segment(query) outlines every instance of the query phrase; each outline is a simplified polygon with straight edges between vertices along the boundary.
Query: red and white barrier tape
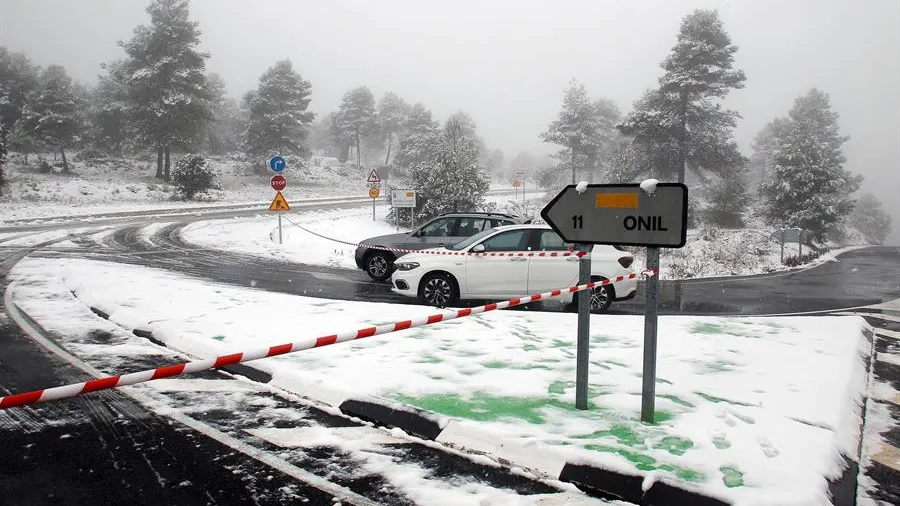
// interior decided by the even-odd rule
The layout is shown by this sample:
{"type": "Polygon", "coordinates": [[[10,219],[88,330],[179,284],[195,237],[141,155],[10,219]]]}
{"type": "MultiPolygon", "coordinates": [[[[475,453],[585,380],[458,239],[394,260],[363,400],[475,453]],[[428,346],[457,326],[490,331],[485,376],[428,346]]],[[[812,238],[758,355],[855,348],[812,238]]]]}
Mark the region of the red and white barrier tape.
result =
{"type": "Polygon", "coordinates": [[[186,362],[128,374],[105,377],[79,383],[9,395],[0,398],[0,409],[28,405],[67,398],[98,391],[207,370],[339,343],[433,324],[481,313],[517,306],[562,295],[620,282],[646,275],[653,275],[659,272],[654,270],[581,285],[485,305],[435,314],[425,317],[319,337],[314,339],[249,350],[208,359],[186,362]]]}
{"type": "Polygon", "coordinates": [[[509,257],[567,257],[571,256],[582,257],[588,254],[587,252],[579,251],[555,252],[480,252],[482,253],[442,250],[419,250],[396,248],[364,243],[354,243],[329,237],[310,230],[286,218],[288,222],[306,232],[326,240],[354,247],[365,247],[379,250],[403,253],[417,253],[435,255],[468,256],[509,257]]]}

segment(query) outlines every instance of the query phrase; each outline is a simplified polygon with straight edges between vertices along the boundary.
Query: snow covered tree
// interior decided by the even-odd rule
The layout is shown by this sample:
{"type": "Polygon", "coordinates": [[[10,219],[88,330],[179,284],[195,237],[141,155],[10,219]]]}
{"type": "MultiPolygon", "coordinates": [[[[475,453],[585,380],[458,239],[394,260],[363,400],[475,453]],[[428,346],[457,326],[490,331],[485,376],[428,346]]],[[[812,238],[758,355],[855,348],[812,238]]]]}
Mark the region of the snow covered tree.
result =
{"type": "Polygon", "coordinates": [[[401,97],[394,93],[388,92],[382,96],[378,103],[377,110],[377,115],[380,131],[386,138],[387,144],[387,150],[384,163],[386,166],[390,163],[394,140],[403,130],[410,107],[401,97]]]}
{"type": "Polygon", "coordinates": [[[737,47],[733,45],[716,11],[699,9],[684,17],[675,46],[662,64],[665,74],[659,79],[661,95],[673,106],[669,112],[674,114],[674,123],[678,144],[678,182],[684,182],[691,151],[697,151],[697,145],[713,140],[710,150],[717,151],[716,142],[730,138],[730,132],[719,131],[729,126],[733,128],[733,118],[737,117],[736,113],[721,110],[711,99],[724,98],[731,90],[743,88],[746,78],[744,71],[732,68],[737,47]],[[718,123],[718,128],[712,128],[711,121],[718,123]]]}
{"type": "Polygon", "coordinates": [[[210,166],[207,159],[201,155],[197,154],[187,154],[179,159],[173,171],[173,180],[176,186],[186,199],[191,200],[199,193],[216,188],[216,177],[215,173],[210,166]]]}
{"type": "Polygon", "coordinates": [[[344,134],[352,136],[356,148],[357,168],[361,166],[360,150],[363,136],[375,131],[377,127],[377,121],[374,96],[367,86],[361,86],[346,93],[343,97],[336,116],[338,130],[344,134]]]}
{"type": "MultiPolygon", "coordinates": [[[[7,143],[7,136],[5,131],[5,127],[1,121],[0,124],[0,189],[5,182],[5,171],[7,159],[8,152],[7,143]]],[[[2,194],[2,190],[0,190],[0,194],[2,194]]]]}
{"type": "Polygon", "coordinates": [[[210,103],[211,98],[206,78],[205,63],[210,54],[198,51],[200,32],[197,23],[189,20],[189,0],[154,0],[146,9],[151,19],[150,26],[142,25],[136,28],[132,39],[121,43],[127,55],[123,65],[124,78],[128,88],[130,120],[135,129],[139,143],[157,148],[157,168],[156,177],[170,180],[170,151],[172,147],[187,148],[194,145],[206,130],[206,125],[212,118],[210,103]]]}
{"type": "Polygon", "coordinates": [[[499,149],[493,149],[488,156],[485,167],[489,174],[495,174],[502,173],[505,167],[505,156],[503,151],[499,149]]]}
{"type": "Polygon", "coordinates": [[[420,102],[411,107],[406,119],[404,128],[400,135],[395,163],[400,167],[409,169],[426,160],[431,159],[439,140],[440,130],[439,124],[433,119],[431,111],[424,107],[420,102]]]}
{"type": "Polygon", "coordinates": [[[449,121],[442,131],[435,138],[436,144],[428,159],[419,161],[412,168],[412,187],[417,190],[417,204],[416,213],[417,221],[424,221],[446,212],[456,212],[473,211],[483,206],[485,193],[489,190],[490,179],[483,167],[478,164],[478,145],[476,140],[472,138],[467,126],[457,117],[449,121]]]}
{"type": "Polygon", "coordinates": [[[87,114],[89,125],[89,130],[88,134],[93,148],[117,154],[121,152],[129,136],[128,109],[128,90],[122,73],[122,61],[117,61],[101,66],[108,72],[100,77],[98,83],[89,94],[89,104],[87,114]]]}
{"type": "Polygon", "coordinates": [[[884,211],[882,202],[869,192],[860,197],[856,203],[853,211],[849,218],[849,223],[860,232],[861,232],[869,243],[874,244],[882,244],[892,230],[892,221],[890,216],[884,211]]]}
{"type": "Polygon", "coordinates": [[[80,120],[82,116],[71,78],[66,73],[63,67],[51,64],[41,75],[38,89],[30,96],[20,119],[22,132],[57,150],[61,156],[64,172],[69,172],[69,164],[64,150],[74,142],[82,124],[80,120]]]}
{"type": "Polygon", "coordinates": [[[558,168],[570,170],[572,184],[576,182],[579,169],[587,173],[589,180],[593,178],[600,165],[610,157],[614,140],[618,135],[615,129],[620,114],[617,106],[611,100],[601,99],[592,103],[584,85],[573,78],[565,92],[561,109],[558,116],[540,136],[543,141],[559,145],[565,149],[556,156],[560,161],[558,168]]]}
{"type": "Polygon", "coordinates": [[[760,192],[762,185],[770,180],[772,165],[773,165],[778,141],[786,134],[791,125],[790,118],[776,118],[765,125],[754,138],[751,145],[753,153],[749,161],[749,170],[752,187],[751,191],[761,197],[760,192]]]}
{"type": "Polygon", "coordinates": [[[212,103],[212,120],[207,129],[207,138],[205,146],[212,154],[223,155],[242,150],[245,146],[246,129],[249,123],[249,109],[243,106],[234,98],[226,97],[224,91],[224,81],[217,82],[220,78],[215,75],[209,75],[208,79],[211,85],[213,98],[212,103]]]}
{"type": "Polygon", "coordinates": [[[309,129],[314,119],[314,113],[307,111],[310,102],[311,86],[309,82],[302,79],[300,75],[294,71],[291,60],[281,60],[271,67],[260,77],[258,89],[245,95],[245,100],[250,112],[249,125],[247,129],[247,146],[250,153],[257,155],[291,154],[306,155],[309,151],[303,144],[309,134],[309,129]]]}
{"type": "Polygon", "coordinates": [[[812,89],[806,94],[796,99],[790,113],[790,127],[778,137],[771,174],[771,180],[762,185],[762,190],[766,200],[765,214],[771,224],[807,229],[817,241],[824,241],[828,228],[839,222],[853,211],[854,203],[850,195],[860,187],[861,177],[852,175],[842,167],[846,160],[841,148],[848,138],[839,134],[838,113],[832,111],[828,95],[817,89],[812,89]]]}
{"type": "MultiPolygon", "coordinates": [[[[38,68],[22,53],[11,53],[4,47],[0,46],[0,140],[7,150],[19,150],[27,156],[33,142],[26,137],[22,136],[15,138],[17,122],[21,118],[28,96],[37,88],[39,73],[38,68]]],[[[0,185],[5,183],[0,177],[0,185]]]]}

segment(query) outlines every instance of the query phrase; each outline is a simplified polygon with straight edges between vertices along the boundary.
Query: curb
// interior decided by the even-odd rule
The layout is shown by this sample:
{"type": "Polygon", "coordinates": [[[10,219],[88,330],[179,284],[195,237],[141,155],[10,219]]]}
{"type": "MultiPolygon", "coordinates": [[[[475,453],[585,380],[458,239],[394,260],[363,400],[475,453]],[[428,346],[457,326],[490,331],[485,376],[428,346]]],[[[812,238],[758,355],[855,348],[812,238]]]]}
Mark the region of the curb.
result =
{"type": "MultiPolygon", "coordinates": [[[[646,486],[647,479],[643,475],[629,474],[579,462],[571,462],[554,451],[534,445],[501,440],[496,437],[473,428],[459,420],[443,416],[411,406],[371,396],[359,397],[333,392],[313,397],[299,387],[272,383],[273,386],[309,400],[319,405],[338,410],[341,414],[369,422],[382,427],[400,429],[406,433],[468,454],[485,456],[507,467],[519,467],[543,478],[572,484],[583,491],[607,500],[620,500],[644,506],[732,506],[730,502],[687,488],[685,484],[664,478],[655,478],[646,486]]],[[[859,445],[854,459],[842,454],[845,466],[841,476],[835,480],[828,480],[828,487],[834,506],[856,506],[857,487],[867,396],[864,396],[859,445]]],[[[160,346],[190,355],[167,344],[154,337],[152,330],[129,327],[128,318],[115,318],[115,310],[109,307],[101,308],[86,304],[94,314],[160,346]]],[[[252,381],[271,384],[273,377],[271,373],[243,364],[219,367],[232,374],[242,376],[252,381]]],[[[871,353],[866,365],[868,389],[873,357],[871,353]]],[[[868,330],[864,335],[872,350],[874,333],[868,330]]],[[[72,295],[81,300],[73,290],[72,295]]]]}

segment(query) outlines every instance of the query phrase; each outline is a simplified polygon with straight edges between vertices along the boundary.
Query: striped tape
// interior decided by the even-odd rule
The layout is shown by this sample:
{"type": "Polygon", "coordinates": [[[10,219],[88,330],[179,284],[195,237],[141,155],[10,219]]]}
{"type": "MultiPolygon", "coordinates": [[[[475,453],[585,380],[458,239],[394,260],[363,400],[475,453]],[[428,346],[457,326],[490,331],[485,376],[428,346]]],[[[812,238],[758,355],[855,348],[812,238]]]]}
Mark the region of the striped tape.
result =
{"type": "Polygon", "coordinates": [[[435,314],[425,317],[324,336],[309,340],[258,348],[207,359],[186,362],[128,374],[105,377],[83,382],[0,397],[0,409],[4,409],[73,397],[83,394],[192,373],[305,350],[428,325],[491,311],[513,307],[593,288],[616,283],[646,275],[656,275],[658,271],[652,270],[595,282],[485,305],[435,314]]]}
{"type": "Polygon", "coordinates": [[[503,257],[567,257],[571,256],[582,257],[587,255],[587,252],[579,251],[555,252],[474,252],[453,251],[435,249],[431,250],[420,250],[396,248],[365,243],[355,243],[326,236],[308,229],[286,218],[285,219],[291,224],[310,234],[329,241],[354,247],[364,247],[372,249],[402,253],[415,253],[435,255],[466,256],[503,257]]]}

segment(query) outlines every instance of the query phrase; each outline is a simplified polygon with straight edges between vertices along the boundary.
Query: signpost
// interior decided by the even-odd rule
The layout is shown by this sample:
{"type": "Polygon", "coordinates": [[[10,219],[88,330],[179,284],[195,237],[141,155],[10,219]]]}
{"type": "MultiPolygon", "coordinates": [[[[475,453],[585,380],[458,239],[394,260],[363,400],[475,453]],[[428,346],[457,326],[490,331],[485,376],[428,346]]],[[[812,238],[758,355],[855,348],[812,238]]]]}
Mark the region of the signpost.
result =
{"type": "Polygon", "coordinates": [[[369,197],[372,198],[372,211],[373,221],[377,220],[376,219],[375,214],[375,206],[376,200],[380,194],[381,179],[376,169],[373,168],[369,175],[367,179],[367,185],[369,188],[369,197]]]}
{"type": "MultiPolygon", "coordinates": [[[[640,184],[583,184],[566,186],[541,212],[542,218],[567,242],[576,243],[583,252],[592,244],[647,246],[647,269],[654,271],[646,283],[646,299],[641,420],[652,423],[654,418],[657,338],[657,303],[659,247],[678,248],[685,246],[687,229],[687,187],[680,183],[658,183],[653,179],[640,184]]],[[[576,374],[576,409],[587,409],[590,295],[582,292],[578,298],[578,336],[576,374]]],[[[590,282],[590,258],[586,255],[581,258],[579,284],[590,282]]]]}
{"type": "Polygon", "coordinates": [[[785,243],[790,243],[797,242],[798,246],[798,253],[799,257],[802,257],[802,244],[809,239],[807,231],[799,228],[792,228],[788,229],[782,229],[772,233],[771,238],[780,241],[781,249],[781,263],[784,264],[784,255],[785,243]]]}
{"type": "Polygon", "coordinates": [[[518,193],[518,188],[520,184],[522,188],[523,204],[525,200],[525,195],[524,180],[528,173],[524,170],[516,170],[514,173],[515,180],[514,185],[517,189],[517,195],[518,193]]]}
{"type": "Polygon", "coordinates": [[[269,166],[272,171],[277,173],[270,178],[270,186],[277,192],[269,208],[269,212],[278,212],[278,232],[279,244],[283,244],[283,233],[281,212],[285,212],[290,211],[290,207],[281,192],[286,188],[286,178],[281,174],[286,168],[286,163],[283,157],[276,155],[269,159],[269,166]]]}
{"type": "MultiPolygon", "coordinates": [[[[393,208],[410,208],[410,228],[415,229],[415,221],[414,210],[416,206],[416,200],[417,194],[415,190],[393,190],[391,196],[391,204],[393,208]]],[[[398,214],[398,228],[399,226],[399,212],[398,214]]]]}

